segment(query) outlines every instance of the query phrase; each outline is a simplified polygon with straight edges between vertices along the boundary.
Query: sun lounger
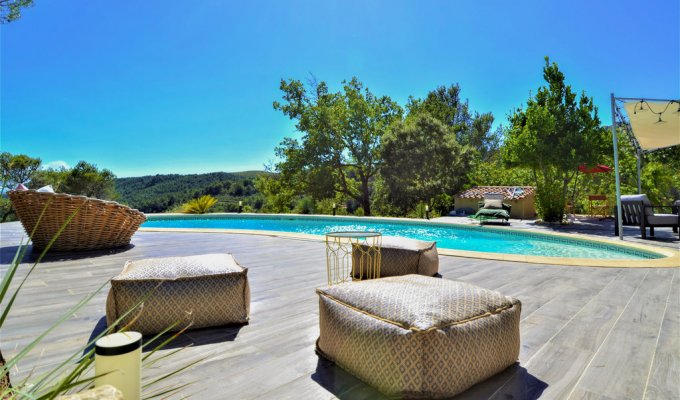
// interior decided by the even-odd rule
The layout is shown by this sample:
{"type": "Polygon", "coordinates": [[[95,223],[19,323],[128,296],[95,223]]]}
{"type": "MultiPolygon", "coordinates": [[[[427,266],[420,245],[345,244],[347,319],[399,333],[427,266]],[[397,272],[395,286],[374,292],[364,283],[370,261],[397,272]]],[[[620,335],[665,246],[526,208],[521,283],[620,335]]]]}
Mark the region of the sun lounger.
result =
{"type": "Polygon", "coordinates": [[[474,215],[469,217],[477,220],[481,223],[491,220],[496,220],[500,219],[509,222],[511,207],[509,204],[503,203],[504,195],[502,194],[486,194],[484,197],[484,201],[479,203],[480,209],[474,215]]]}
{"type": "Polygon", "coordinates": [[[31,238],[34,250],[43,250],[64,226],[65,228],[50,247],[50,251],[81,251],[113,248],[128,245],[132,236],[146,219],[145,215],[139,211],[117,203],[93,198],[46,191],[42,192],[31,190],[15,190],[8,193],[17,215],[28,235],[34,234],[31,238]],[[69,223],[65,225],[70,216],[74,216],[69,223]]]}

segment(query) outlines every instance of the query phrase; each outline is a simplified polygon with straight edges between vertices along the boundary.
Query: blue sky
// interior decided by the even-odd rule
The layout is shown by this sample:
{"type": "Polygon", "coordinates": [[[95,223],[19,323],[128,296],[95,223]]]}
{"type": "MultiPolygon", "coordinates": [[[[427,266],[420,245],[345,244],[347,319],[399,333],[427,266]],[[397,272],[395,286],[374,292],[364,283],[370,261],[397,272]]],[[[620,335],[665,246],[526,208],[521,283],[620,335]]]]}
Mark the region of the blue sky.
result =
{"type": "Polygon", "coordinates": [[[292,122],[271,107],[280,96],[278,86],[281,78],[305,79],[311,73],[337,89],[341,81],[356,76],[376,94],[390,96],[403,105],[410,94],[420,98],[434,87],[458,82],[474,111],[493,112],[499,124],[504,122],[509,111],[525,102],[530,92],[542,84],[543,56],[548,55],[557,62],[574,88],[594,97],[604,124],[610,123],[609,94],[662,98],[680,98],[679,1],[420,1],[211,1],[189,2],[162,1],[124,2],[75,0],[63,1],[35,0],[35,6],[25,10],[22,19],[1,27],[1,150],[41,157],[44,163],[65,163],[72,166],[81,159],[111,170],[119,176],[260,169],[274,157],[273,148],[287,135],[295,134],[292,122]]]}

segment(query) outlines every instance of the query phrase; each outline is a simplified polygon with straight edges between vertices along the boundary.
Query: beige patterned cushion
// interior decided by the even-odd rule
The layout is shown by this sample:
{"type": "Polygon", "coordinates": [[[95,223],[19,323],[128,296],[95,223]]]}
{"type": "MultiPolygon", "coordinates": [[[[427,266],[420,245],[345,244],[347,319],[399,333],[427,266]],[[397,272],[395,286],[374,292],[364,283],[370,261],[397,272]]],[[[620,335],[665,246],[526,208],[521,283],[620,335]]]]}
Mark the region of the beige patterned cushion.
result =
{"type": "Polygon", "coordinates": [[[320,335],[316,345],[319,353],[371,385],[391,396],[409,398],[444,398],[453,396],[515,363],[519,354],[519,322],[521,305],[518,300],[504,296],[499,293],[460,282],[417,275],[402,276],[342,284],[316,290],[320,298],[320,335]]]}
{"type": "MultiPolygon", "coordinates": [[[[382,238],[381,255],[380,276],[385,277],[412,274],[418,274],[428,276],[432,276],[438,273],[439,261],[436,245],[436,242],[422,241],[407,238],[386,236],[382,238]]],[[[357,258],[361,256],[364,252],[354,250],[353,253],[353,264],[357,265],[357,258]]]]}
{"type": "Polygon", "coordinates": [[[107,320],[110,326],[119,318],[124,317],[117,326],[125,326],[129,324],[129,329],[146,334],[157,333],[176,323],[173,332],[182,329],[190,324],[194,328],[248,322],[250,295],[246,268],[241,267],[230,254],[209,254],[197,256],[145,259],[127,263],[121,273],[112,279],[111,286],[107,301],[107,320]],[[123,317],[125,313],[141,302],[142,306],[123,317]]]}
{"type": "Polygon", "coordinates": [[[484,201],[483,208],[488,209],[502,209],[503,207],[502,200],[500,199],[484,199],[484,201]]]}

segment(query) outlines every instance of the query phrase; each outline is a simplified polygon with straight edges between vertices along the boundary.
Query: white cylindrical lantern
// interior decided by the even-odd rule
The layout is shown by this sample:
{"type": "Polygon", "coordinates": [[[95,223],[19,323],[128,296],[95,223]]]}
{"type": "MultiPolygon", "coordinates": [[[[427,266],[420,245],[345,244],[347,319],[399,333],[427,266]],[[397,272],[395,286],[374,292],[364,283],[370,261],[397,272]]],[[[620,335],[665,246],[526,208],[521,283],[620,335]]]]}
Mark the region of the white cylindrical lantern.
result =
{"type": "Polygon", "coordinates": [[[242,206],[242,201],[239,201],[238,205],[241,206],[242,206]]]}
{"type": "Polygon", "coordinates": [[[121,391],[125,400],[139,400],[141,396],[141,358],[142,336],[139,332],[120,332],[105,336],[97,340],[95,344],[95,375],[99,376],[95,380],[95,387],[110,385],[121,391]]]}

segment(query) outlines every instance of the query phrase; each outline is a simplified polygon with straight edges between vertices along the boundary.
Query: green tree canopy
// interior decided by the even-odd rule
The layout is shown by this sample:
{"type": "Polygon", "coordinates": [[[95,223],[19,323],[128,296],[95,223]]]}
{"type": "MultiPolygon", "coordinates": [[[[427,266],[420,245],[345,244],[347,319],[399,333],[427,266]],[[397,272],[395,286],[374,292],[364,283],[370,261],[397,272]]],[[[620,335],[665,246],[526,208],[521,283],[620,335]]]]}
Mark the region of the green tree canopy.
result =
{"type": "Polygon", "coordinates": [[[497,152],[486,161],[476,163],[468,175],[470,187],[475,186],[528,186],[534,184],[534,180],[530,169],[523,167],[509,167],[504,166],[500,152],[497,152]]]}
{"type": "Polygon", "coordinates": [[[263,211],[269,213],[287,213],[291,211],[295,194],[293,190],[287,185],[286,185],[278,175],[261,175],[256,178],[255,182],[255,186],[265,197],[266,201],[262,208],[263,211]]]}
{"type": "Polygon", "coordinates": [[[469,168],[472,156],[472,152],[468,146],[461,146],[458,142],[453,128],[444,124],[426,112],[404,122],[395,123],[383,138],[382,149],[383,165],[380,171],[387,187],[389,200],[404,214],[416,207],[418,203],[432,204],[433,199],[444,196],[449,199],[460,190],[465,180],[466,172],[469,168]]]}
{"type": "Polygon", "coordinates": [[[0,207],[1,221],[4,222],[13,212],[12,206],[8,198],[5,197],[5,191],[14,188],[19,184],[26,183],[34,172],[40,167],[42,161],[38,158],[33,158],[23,154],[14,155],[8,152],[1,152],[0,156],[0,207]]]}
{"type": "Polygon", "coordinates": [[[109,169],[99,169],[93,164],[88,163],[84,161],[80,161],[75,167],[71,169],[61,185],[60,190],[66,193],[104,199],[113,199],[116,197],[115,186],[115,176],[109,169]]]}
{"type": "Polygon", "coordinates": [[[54,168],[39,169],[32,174],[30,180],[30,186],[33,190],[50,184],[56,192],[60,192],[62,184],[68,175],[70,170],[64,167],[54,168]]]}
{"type": "Polygon", "coordinates": [[[41,160],[38,158],[33,158],[23,154],[12,155],[10,152],[4,152],[0,154],[0,178],[2,182],[1,192],[5,192],[5,189],[12,188],[19,184],[28,182],[31,176],[41,165],[41,160]]]}
{"type": "Polygon", "coordinates": [[[546,57],[543,75],[548,85],[539,88],[536,95],[529,98],[525,109],[519,108],[509,117],[511,127],[506,132],[503,156],[507,164],[513,166],[522,166],[531,169],[534,181],[537,188],[536,201],[539,214],[547,222],[560,222],[563,216],[569,184],[575,176],[581,163],[592,164],[599,162],[604,150],[605,128],[601,128],[596,107],[591,99],[583,93],[578,97],[565,82],[565,77],[556,64],[546,57]]]}
{"type": "MultiPolygon", "coordinates": [[[[680,153],[676,153],[680,147],[676,147],[643,154],[641,178],[642,193],[647,194],[653,204],[662,205],[671,205],[675,199],[680,198],[680,157],[677,157],[680,153]]],[[[611,199],[615,199],[615,174],[611,172],[598,174],[579,174],[578,181],[571,189],[576,203],[584,213],[587,209],[586,194],[607,194],[611,199]]],[[[619,165],[621,189],[621,194],[628,194],[637,193],[637,166],[636,151],[625,132],[619,127],[618,132],[619,165]]],[[[606,146],[600,163],[610,166],[614,165],[611,130],[607,128],[605,142],[606,146]]],[[[669,212],[662,210],[657,212],[669,212]]]]}
{"type": "Polygon", "coordinates": [[[460,96],[461,88],[457,83],[448,87],[440,86],[431,92],[423,99],[409,98],[407,108],[409,113],[408,118],[416,117],[423,113],[427,113],[452,129],[459,144],[472,147],[479,159],[486,160],[498,150],[501,134],[501,127],[493,132],[492,125],[495,119],[491,113],[472,113],[467,100],[462,100],[460,96]]]}
{"type": "Polygon", "coordinates": [[[297,130],[302,133],[302,139],[285,138],[276,151],[280,161],[274,167],[286,185],[297,189],[299,193],[312,194],[318,198],[333,198],[337,192],[360,203],[366,215],[370,215],[370,182],[378,173],[381,161],[379,151],[382,135],[393,122],[400,120],[403,112],[397,103],[386,96],[378,97],[368,90],[356,77],[349,81],[344,81],[342,91],[331,92],[325,82],[315,83],[307,87],[298,80],[282,80],[280,87],[283,93],[283,102],[274,102],[274,108],[295,121],[297,130]]]}
{"type": "Polygon", "coordinates": [[[33,0],[0,0],[0,23],[5,24],[13,21],[21,17],[21,9],[27,7],[33,6],[33,0]]]}

